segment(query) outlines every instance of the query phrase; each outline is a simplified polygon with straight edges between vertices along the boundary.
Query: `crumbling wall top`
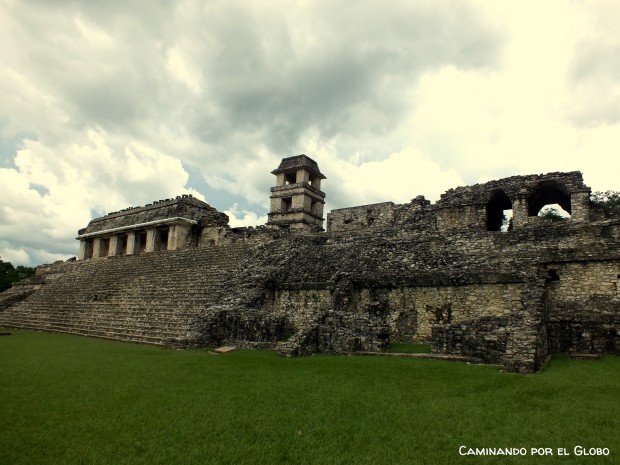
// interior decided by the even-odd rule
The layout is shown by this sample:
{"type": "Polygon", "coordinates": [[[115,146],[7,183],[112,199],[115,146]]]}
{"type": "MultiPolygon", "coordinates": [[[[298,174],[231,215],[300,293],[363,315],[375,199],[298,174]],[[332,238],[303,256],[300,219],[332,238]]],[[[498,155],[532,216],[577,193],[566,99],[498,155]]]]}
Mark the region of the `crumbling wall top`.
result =
{"type": "Polygon", "coordinates": [[[508,197],[513,198],[532,195],[540,186],[546,183],[554,183],[562,187],[569,194],[580,192],[590,192],[590,188],[584,184],[582,174],[579,170],[571,172],[555,172],[533,175],[518,175],[471,186],[466,186],[450,189],[442,194],[437,204],[441,206],[450,206],[480,204],[485,204],[496,191],[503,190],[508,197]]]}
{"type": "Polygon", "coordinates": [[[189,195],[182,195],[174,198],[159,200],[140,207],[131,207],[91,220],[86,228],[80,230],[78,234],[85,234],[155,221],[170,218],[180,217],[204,223],[224,226],[228,224],[228,216],[220,212],[206,203],[189,195]]]}

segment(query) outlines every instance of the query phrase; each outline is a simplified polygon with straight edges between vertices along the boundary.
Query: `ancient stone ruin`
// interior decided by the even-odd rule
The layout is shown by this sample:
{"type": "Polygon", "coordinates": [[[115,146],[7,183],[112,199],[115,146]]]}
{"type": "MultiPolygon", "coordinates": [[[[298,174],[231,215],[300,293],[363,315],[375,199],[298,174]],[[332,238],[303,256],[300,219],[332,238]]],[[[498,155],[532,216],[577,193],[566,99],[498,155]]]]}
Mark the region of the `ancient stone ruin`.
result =
{"type": "Polygon", "coordinates": [[[434,205],[421,195],[402,205],[389,202],[334,210],[327,215],[326,232],[322,230],[324,198],[320,182],[325,179],[316,162],[305,155],[286,158],[272,173],[276,176],[267,226],[231,229],[227,216],[192,196],[183,196],[117,212],[93,220],[77,234],[81,247],[78,259],[39,267],[35,276],[17,284],[0,295],[0,326],[55,331],[176,347],[209,347],[225,345],[274,349],[285,355],[382,351],[392,342],[430,343],[433,353],[454,355],[476,362],[500,364],[507,370],[524,373],[537,371],[551,353],[619,354],[620,348],[620,211],[590,201],[590,191],[579,172],[517,176],[449,190],[434,205]],[[538,215],[543,205],[559,204],[569,217],[556,222],[538,215]]]}

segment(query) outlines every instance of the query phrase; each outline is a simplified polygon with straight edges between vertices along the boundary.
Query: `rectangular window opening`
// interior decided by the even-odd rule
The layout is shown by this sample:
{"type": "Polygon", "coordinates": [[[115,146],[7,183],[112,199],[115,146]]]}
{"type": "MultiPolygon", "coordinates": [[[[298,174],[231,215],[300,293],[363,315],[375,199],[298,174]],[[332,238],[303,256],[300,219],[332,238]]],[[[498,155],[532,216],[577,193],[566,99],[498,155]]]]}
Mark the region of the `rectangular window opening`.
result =
{"type": "Polygon", "coordinates": [[[168,248],[168,244],[169,228],[163,228],[159,230],[158,231],[158,240],[159,244],[158,245],[157,250],[167,250],[168,248]]]}
{"type": "Polygon", "coordinates": [[[84,259],[92,258],[93,250],[93,239],[87,239],[85,242],[85,248],[84,259]]]}
{"type": "Polygon", "coordinates": [[[100,239],[100,249],[99,256],[102,257],[107,257],[109,252],[110,239],[100,239]]]}
{"type": "Polygon", "coordinates": [[[291,209],[292,205],[292,197],[281,198],[281,212],[284,213],[288,212],[291,209]]]}
{"type": "Polygon", "coordinates": [[[136,243],[137,241],[136,249],[136,253],[141,254],[139,253],[143,253],[146,251],[147,233],[146,231],[143,231],[136,233],[136,243]]]}
{"type": "Polygon", "coordinates": [[[121,256],[125,256],[126,254],[128,239],[128,237],[125,233],[122,238],[120,250],[120,254],[121,256]]]}

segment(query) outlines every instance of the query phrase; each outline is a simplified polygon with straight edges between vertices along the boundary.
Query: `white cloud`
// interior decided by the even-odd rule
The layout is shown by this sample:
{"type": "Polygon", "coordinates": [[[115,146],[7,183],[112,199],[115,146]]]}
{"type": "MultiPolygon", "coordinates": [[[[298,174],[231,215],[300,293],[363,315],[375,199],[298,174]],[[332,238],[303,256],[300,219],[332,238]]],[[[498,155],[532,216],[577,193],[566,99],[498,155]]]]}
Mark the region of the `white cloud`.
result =
{"type": "Polygon", "coordinates": [[[0,244],[0,258],[5,262],[10,262],[15,265],[18,264],[31,263],[31,258],[25,250],[21,249],[11,249],[0,244]]]}
{"type": "Polygon", "coordinates": [[[315,137],[309,137],[303,142],[311,149],[308,153],[317,161],[322,172],[328,178],[322,182],[322,189],[326,194],[326,213],[331,209],[359,205],[392,201],[396,203],[405,203],[419,195],[423,195],[430,200],[437,200],[441,193],[452,187],[464,184],[462,177],[453,168],[446,169],[432,160],[429,156],[412,147],[406,147],[399,151],[391,153],[383,160],[360,161],[358,156],[348,161],[340,157],[335,147],[328,143],[323,143],[315,137]]]}
{"type": "Polygon", "coordinates": [[[0,224],[0,237],[12,239],[16,245],[6,244],[7,255],[12,254],[21,259],[30,258],[66,259],[77,247],[74,239],[78,229],[85,226],[91,218],[132,205],[140,205],[159,199],[187,193],[202,199],[202,194],[184,187],[189,177],[179,160],[139,143],[115,147],[113,138],[108,138],[106,134],[90,131],[86,138],[59,148],[51,148],[38,141],[25,140],[23,149],[19,150],[15,159],[16,168],[0,168],[0,210],[2,217],[0,224]]]}
{"type": "Polygon", "coordinates": [[[262,225],[266,224],[267,220],[267,216],[259,216],[254,212],[239,208],[237,204],[234,204],[227,210],[223,212],[228,215],[229,219],[229,226],[232,227],[255,226],[262,225]]]}
{"type": "Polygon", "coordinates": [[[474,0],[372,3],[316,1],[291,4],[284,9],[278,1],[182,2],[127,1],[121,9],[107,2],[0,2],[0,42],[12,45],[0,49],[0,136],[8,141],[0,147],[20,146],[12,153],[0,151],[0,233],[2,249],[17,259],[33,261],[75,251],[74,233],[95,215],[184,193],[205,197],[188,186],[189,170],[214,195],[224,192],[222,205],[244,205],[228,208],[232,225],[261,225],[274,179],[269,173],[282,157],[305,153],[316,159],[326,176],[327,209],[389,200],[404,203],[420,193],[433,200],[450,187],[517,174],[582,169],[587,183],[597,190],[617,189],[620,147],[620,40],[616,24],[620,9],[616,0],[522,2],[474,0]]]}

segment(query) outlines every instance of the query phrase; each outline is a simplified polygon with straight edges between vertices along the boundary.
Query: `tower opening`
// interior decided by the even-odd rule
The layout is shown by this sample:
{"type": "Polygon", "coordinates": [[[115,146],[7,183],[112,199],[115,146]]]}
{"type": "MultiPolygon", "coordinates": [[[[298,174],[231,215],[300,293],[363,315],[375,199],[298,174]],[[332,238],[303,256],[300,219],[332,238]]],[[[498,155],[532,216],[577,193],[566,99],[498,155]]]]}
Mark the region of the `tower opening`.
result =
{"type": "Polygon", "coordinates": [[[286,213],[290,211],[292,207],[292,197],[286,197],[281,199],[281,211],[282,213],[286,213]]]}

